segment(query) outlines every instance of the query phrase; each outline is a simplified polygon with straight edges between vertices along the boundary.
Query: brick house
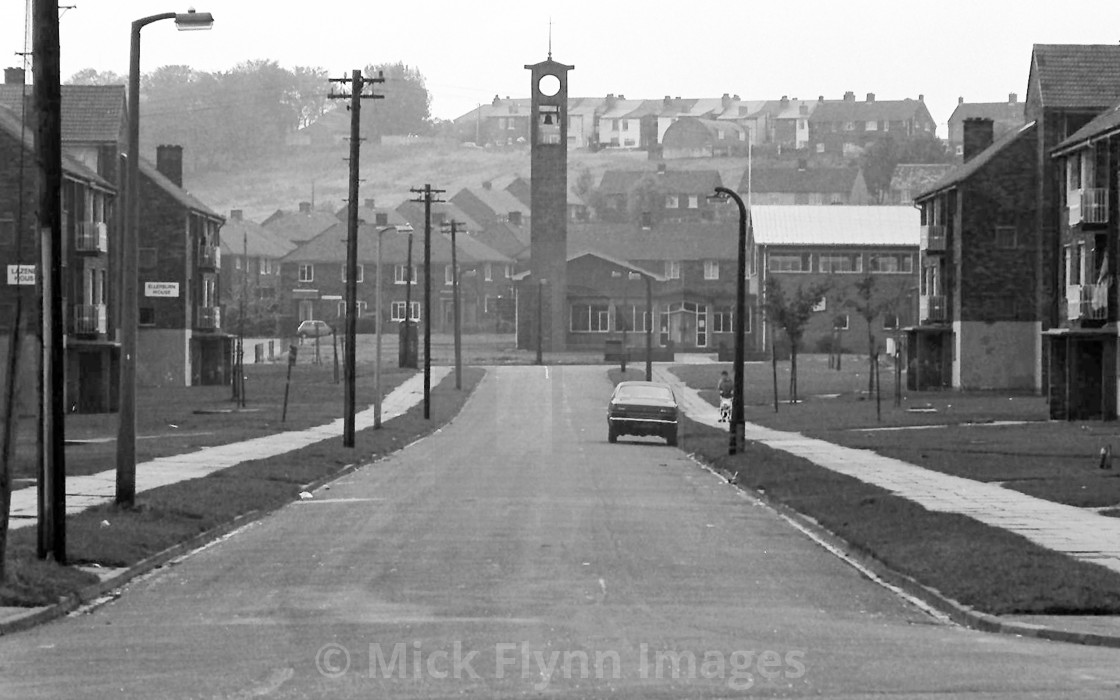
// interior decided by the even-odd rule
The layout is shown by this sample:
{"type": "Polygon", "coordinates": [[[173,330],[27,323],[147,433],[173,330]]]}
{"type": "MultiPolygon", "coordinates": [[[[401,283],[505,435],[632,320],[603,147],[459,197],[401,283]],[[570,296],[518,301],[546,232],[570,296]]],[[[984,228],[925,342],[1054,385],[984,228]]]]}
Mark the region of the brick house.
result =
{"type": "Polygon", "coordinates": [[[1116,282],[1120,228],[1117,169],[1120,164],[1120,104],[1103,113],[1060,143],[1052,153],[1059,176],[1061,219],[1060,235],[1059,288],[1064,291],[1057,324],[1042,335],[1048,350],[1050,418],[1058,419],[1115,419],[1119,413],[1117,383],[1120,355],[1117,351],[1118,300],[1116,282]]]}
{"type": "Polygon", "coordinates": [[[221,287],[220,300],[226,316],[224,325],[227,329],[267,335],[283,333],[279,327],[280,299],[280,260],[296,246],[274,235],[262,226],[244,218],[242,210],[232,210],[220,232],[221,287]],[[245,310],[245,326],[240,325],[242,304],[245,310]]]}
{"type": "Polygon", "coordinates": [[[914,199],[921,212],[920,272],[921,276],[918,325],[908,329],[908,384],[911,389],[943,388],[1039,391],[1041,380],[1041,364],[1038,336],[1041,326],[1033,294],[1038,284],[1035,254],[1038,233],[1035,227],[1037,171],[1034,161],[1039,131],[1033,121],[993,142],[993,122],[989,119],[971,119],[964,122],[964,162],[914,199]]]}
{"type": "Polygon", "coordinates": [[[811,167],[803,160],[795,167],[775,167],[753,168],[745,172],[736,190],[746,201],[749,189],[751,204],[807,205],[862,205],[870,203],[870,196],[862,172],[859,168],[811,167]]]}
{"type": "Polygon", "coordinates": [[[182,386],[224,384],[229,382],[232,352],[231,336],[223,330],[219,282],[221,261],[219,232],[224,219],[182,188],[182,148],[178,146],[158,146],[155,166],[143,159],[139,160],[140,182],[138,277],[139,305],[137,343],[137,382],[148,386],[178,385],[182,386]]]}
{"type": "Polygon", "coordinates": [[[660,221],[713,221],[727,208],[719,208],[719,204],[708,199],[716,187],[723,184],[718,170],[671,170],[663,163],[658,163],[656,170],[606,170],[601,179],[597,191],[602,204],[597,216],[605,222],[618,223],[634,220],[642,224],[654,224],[660,221]]]}
{"type": "Polygon", "coordinates": [[[809,135],[808,146],[816,152],[847,155],[855,149],[862,149],[881,136],[888,135],[905,138],[925,133],[932,135],[936,133],[936,125],[925,104],[923,94],[916,100],[908,98],[901,100],[876,100],[874,93],[868,93],[865,101],[857,101],[853,93],[848,91],[842,100],[824,100],[822,96],[808,117],[809,135]]]}
{"type": "MultiPolygon", "coordinates": [[[[61,226],[62,289],[65,336],[65,406],[72,412],[105,412],[115,410],[119,355],[110,303],[112,239],[109,224],[114,218],[117,191],[114,185],[80,161],[64,152],[62,157],[61,226]]],[[[26,128],[15,114],[0,105],[0,258],[6,261],[8,281],[0,290],[0,326],[6,334],[12,326],[17,296],[23,294],[23,318],[32,336],[40,336],[37,324],[29,321],[37,316],[40,305],[32,287],[17,283],[17,265],[39,270],[39,236],[35,226],[38,206],[38,174],[33,131],[26,128]]],[[[9,346],[5,341],[0,353],[6,356],[9,346]]],[[[34,366],[33,357],[24,358],[31,363],[24,367],[34,366]]]]}
{"type": "Polygon", "coordinates": [[[958,104],[948,119],[948,144],[952,153],[959,158],[963,158],[964,136],[964,124],[967,119],[991,119],[993,123],[994,138],[998,139],[1010,131],[1016,130],[1025,123],[1024,114],[1024,104],[1018,101],[1017,93],[1010,93],[1006,102],[993,102],[977,103],[965,102],[963,97],[958,97],[958,104]]]}
{"type": "Polygon", "coordinates": [[[953,168],[953,164],[897,164],[892,174],[887,193],[887,204],[906,205],[913,203],[915,195],[928,189],[948,174],[953,168]]]}
{"type": "MultiPolygon", "coordinates": [[[[842,335],[841,344],[847,349],[866,352],[868,330],[866,321],[845,304],[855,298],[854,283],[871,274],[877,282],[872,302],[892,305],[894,311],[875,317],[871,331],[878,340],[894,334],[912,319],[912,292],[919,283],[915,263],[919,239],[919,212],[912,207],[890,206],[807,206],[755,205],[750,209],[751,290],[756,300],[754,314],[762,320],[760,290],[764,290],[771,275],[779,281],[787,298],[794,289],[819,282],[830,283],[831,289],[819,311],[806,326],[801,350],[809,352],[821,351],[830,340],[834,328],[839,328],[842,335]]],[[[764,321],[748,345],[749,352],[764,353],[774,341],[783,344],[785,336],[764,321]]]]}
{"type": "Polygon", "coordinates": [[[328,228],[338,223],[339,217],[326,211],[316,210],[311,202],[299,202],[297,211],[290,211],[278,210],[262,221],[261,225],[271,233],[285,240],[294,245],[302,244],[312,239],[328,228]]]}
{"type": "Polygon", "coordinates": [[[662,157],[666,159],[704,157],[708,158],[746,155],[750,145],[750,135],[747,128],[734,121],[688,117],[681,117],[665,130],[661,145],[662,157]]]}
{"type": "MultiPolygon", "coordinates": [[[[347,224],[339,222],[293,250],[282,259],[280,268],[281,282],[287,306],[285,313],[292,334],[298,322],[310,319],[324,320],[334,328],[341,329],[346,317],[346,252],[347,224]]],[[[503,300],[509,297],[513,260],[472,239],[468,231],[457,231],[457,262],[459,267],[461,320],[464,331],[489,330],[513,320],[502,315],[503,300]]],[[[422,227],[412,232],[390,229],[382,233],[382,323],[403,322],[409,302],[413,320],[422,320],[424,280],[424,236],[422,227]],[[412,289],[408,291],[408,250],[410,237],[412,241],[412,289]]],[[[377,248],[379,231],[386,227],[363,223],[358,226],[357,280],[358,328],[363,333],[376,331],[377,248]]],[[[454,314],[450,237],[436,228],[432,231],[431,280],[433,311],[432,332],[451,332],[454,314]]]]}

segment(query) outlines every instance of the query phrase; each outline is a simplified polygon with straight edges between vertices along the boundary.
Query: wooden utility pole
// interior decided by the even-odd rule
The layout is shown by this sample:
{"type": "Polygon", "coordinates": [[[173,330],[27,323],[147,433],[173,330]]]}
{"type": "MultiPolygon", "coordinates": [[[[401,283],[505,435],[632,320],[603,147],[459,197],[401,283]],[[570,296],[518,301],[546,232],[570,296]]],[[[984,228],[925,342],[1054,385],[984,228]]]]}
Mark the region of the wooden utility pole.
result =
{"type": "Polygon", "coordinates": [[[423,313],[425,333],[424,344],[424,379],[423,410],[425,419],[430,419],[431,363],[431,206],[433,202],[440,202],[445,201],[434,197],[446,191],[439,189],[433,189],[430,184],[425,184],[423,188],[412,188],[411,191],[420,195],[414,202],[423,202],[425,207],[424,294],[424,309],[423,313]]]}
{"type": "MultiPolygon", "coordinates": [[[[374,78],[364,78],[360,69],[354,69],[350,81],[351,87],[349,96],[331,94],[330,98],[350,97],[351,120],[347,238],[346,312],[346,334],[344,343],[345,363],[344,420],[343,445],[347,447],[355,447],[355,415],[356,411],[355,384],[356,371],[357,263],[359,156],[360,152],[360,117],[361,99],[378,99],[384,96],[375,94],[363,95],[363,89],[366,84],[384,83],[384,79],[380,73],[374,78]]],[[[332,79],[331,82],[346,82],[346,79],[332,79]]]]}
{"type": "Polygon", "coordinates": [[[457,227],[465,224],[452,220],[450,224],[450,237],[452,249],[451,254],[453,273],[453,296],[454,338],[455,386],[456,390],[461,390],[462,386],[461,378],[462,374],[461,331],[459,273],[457,262],[457,243],[456,239],[457,227]]]}

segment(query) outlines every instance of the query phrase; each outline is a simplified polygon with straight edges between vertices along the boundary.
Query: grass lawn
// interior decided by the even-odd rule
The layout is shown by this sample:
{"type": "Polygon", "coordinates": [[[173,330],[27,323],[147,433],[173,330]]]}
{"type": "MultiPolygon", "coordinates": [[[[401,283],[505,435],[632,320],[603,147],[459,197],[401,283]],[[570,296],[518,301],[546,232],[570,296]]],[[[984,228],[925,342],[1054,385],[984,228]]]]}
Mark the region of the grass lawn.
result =
{"type": "MultiPolygon", "coordinates": [[[[349,465],[366,462],[393,451],[449,422],[459,411],[485,372],[481,368],[464,368],[462,391],[455,391],[452,373],[432,390],[430,421],[423,418],[423,404],[418,404],[403,415],[385,423],[379,431],[371,428],[355,432],[355,448],[343,448],[340,439],[327,440],[286,454],[245,463],[198,478],[139,493],[135,509],[125,510],[110,504],[96,507],[67,518],[67,553],[70,564],[96,564],[106,567],[126,567],[244,514],[277,508],[296,498],[303,485],[336,475],[349,465]]],[[[45,605],[97,581],[96,577],[77,568],[40,561],[35,557],[35,528],[25,528],[9,534],[6,581],[0,584],[0,605],[30,606],[45,605]]],[[[341,387],[327,381],[313,382],[306,377],[299,393],[300,426],[307,427],[328,422],[341,416],[341,387]]],[[[252,437],[264,430],[258,425],[228,432],[252,437]]],[[[395,376],[397,384],[408,375],[401,373],[395,376]]],[[[267,394],[258,388],[259,401],[267,394]]],[[[291,403],[288,418],[294,421],[291,403]]],[[[230,420],[229,414],[217,418],[230,420]]]]}
{"type": "MultiPolygon", "coordinates": [[[[1111,470],[1099,469],[1100,449],[1108,447],[1120,452],[1120,424],[1113,422],[1070,422],[1049,420],[1045,400],[1040,396],[989,392],[902,392],[902,405],[895,407],[893,373],[887,368],[882,369],[882,398],[877,411],[875,397],[867,394],[867,366],[847,357],[842,371],[829,370],[825,356],[799,356],[799,404],[788,403],[789,362],[779,362],[779,407],[774,413],[772,369],[768,363],[749,363],[745,376],[747,421],[768,427],[794,432],[850,447],[867,449],[924,467],[967,478],[998,483],[1030,495],[1075,506],[1098,508],[1110,516],[1120,512],[1120,463],[1111,470]]],[[[721,369],[730,369],[729,365],[683,365],[672,368],[675,374],[713,404],[717,404],[714,387],[721,369]]]]}

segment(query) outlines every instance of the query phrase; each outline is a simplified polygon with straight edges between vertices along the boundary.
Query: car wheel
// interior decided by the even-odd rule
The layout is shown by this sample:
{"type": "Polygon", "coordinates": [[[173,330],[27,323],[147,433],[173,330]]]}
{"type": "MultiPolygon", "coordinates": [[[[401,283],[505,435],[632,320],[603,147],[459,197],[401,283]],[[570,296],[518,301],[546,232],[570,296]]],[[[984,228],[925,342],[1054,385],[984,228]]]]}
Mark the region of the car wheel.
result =
{"type": "Polygon", "coordinates": [[[614,427],[608,424],[608,439],[609,443],[616,443],[618,435],[614,427]]]}

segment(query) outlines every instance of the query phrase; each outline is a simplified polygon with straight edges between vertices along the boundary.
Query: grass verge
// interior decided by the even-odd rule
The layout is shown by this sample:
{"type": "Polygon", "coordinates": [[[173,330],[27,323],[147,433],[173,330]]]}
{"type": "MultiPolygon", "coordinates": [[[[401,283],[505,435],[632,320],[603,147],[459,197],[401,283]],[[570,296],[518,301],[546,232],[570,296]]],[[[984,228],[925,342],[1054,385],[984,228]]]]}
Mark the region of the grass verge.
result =
{"type": "Polygon", "coordinates": [[[464,367],[462,391],[454,390],[454,375],[449,375],[431,391],[431,420],[423,419],[423,404],[418,404],[402,415],[384,423],[380,431],[371,428],[355,432],[355,448],[343,447],[340,439],[331,439],[278,456],[246,462],[212,474],[139,493],[134,509],[123,509],[109,503],[66,518],[69,567],[36,559],[34,527],[13,531],[8,538],[7,580],[0,585],[0,606],[47,606],[98,581],[97,577],[75,566],[94,564],[105,567],[127,567],[249,512],[273,510],[297,498],[304,485],[338,475],[351,465],[368,462],[392,452],[449,422],[459,411],[484,374],[484,369],[464,367]]]}
{"type": "Polygon", "coordinates": [[[745,452],[734,456],[727,455],[727,433],[685,419],[682,445],[721,471],[735,475],[737,483],[806,515],[865,554],[956,601],[980,611],[996,615],[1019,614],[1120,614],[1120,574],[1039,546],[1018,535],[958,514],[934,512],[885,490],[761,444],[748,442],[745,452]]]}

